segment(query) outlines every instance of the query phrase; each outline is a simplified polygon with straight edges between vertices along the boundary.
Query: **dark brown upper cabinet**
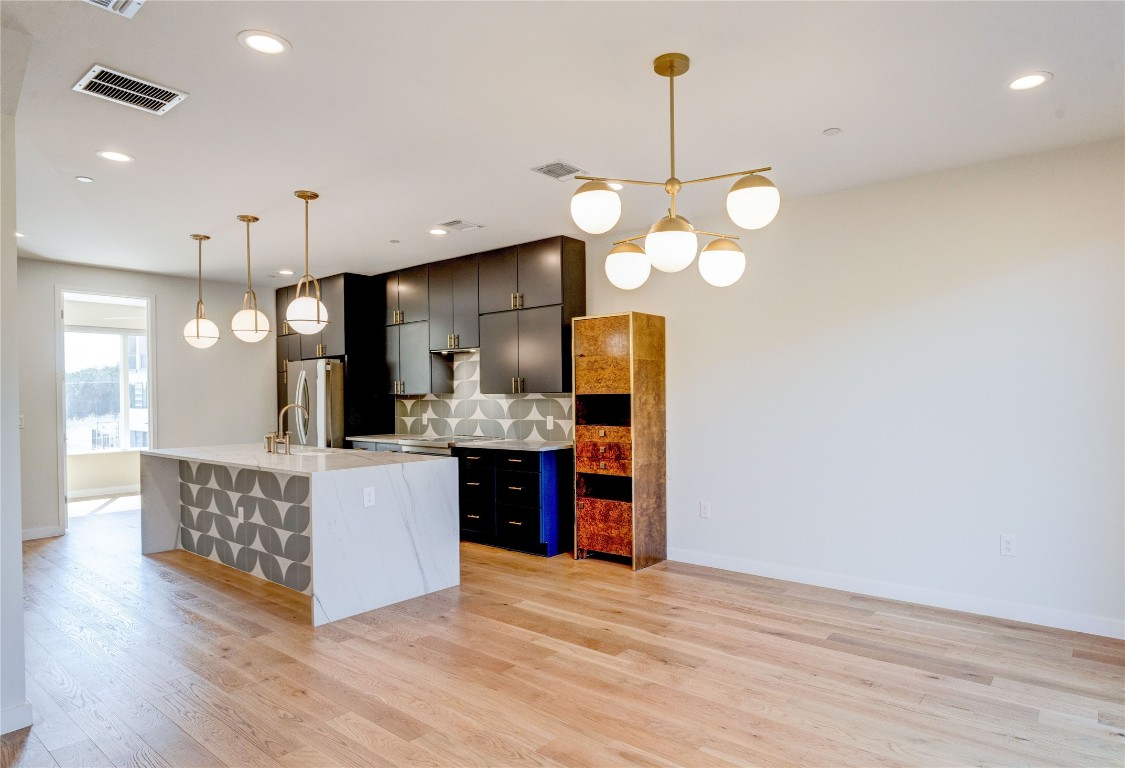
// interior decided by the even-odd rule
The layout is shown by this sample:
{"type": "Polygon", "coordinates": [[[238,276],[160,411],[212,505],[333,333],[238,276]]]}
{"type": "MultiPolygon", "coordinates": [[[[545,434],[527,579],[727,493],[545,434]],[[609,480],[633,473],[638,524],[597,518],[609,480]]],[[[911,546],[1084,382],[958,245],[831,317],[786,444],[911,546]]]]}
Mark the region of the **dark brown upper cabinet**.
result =
{"type": "Polygon", "coordinates": [[[430,264],[428,281],[429,303],[429,349],[434,351],[475,348],[479,346],[478,301],[478,274],[479,256],[474,255],[430,264]]]}
{"type": "Polygon", "coordinates": [[[567,391],[571,388],[569,358],[569,327],[563,324],[561,304],[524,310],[492,313],[480,317],[481,342],[480,347],[480,385],[482,394],[498,394],[559,393],[567,391]]]}
{"type": "Polygon", "coordinates": [[[385,322],[387,326],[427,320],[429,316],[428,283],[428,275],[427,264],[417,266],[386,274],[386,317],[385,322]]]}
{"type": "Polygon", "coordinates": [[[428,322],[420,321],[385,327],[385,392],[394,395],[420,395],[453,392],[452,369],[451,361],[430,352],[428,322]]]}
{"type": "Polygon", "coordinates": [[[481,254],[479,271],[480,291],[479,314],[560,304],[567,307],[581,303],[581,310],[567,314],[565,320],[584,314],[585,294],[585,248],[582,242],[569,237],[558,236],[501,249],[481,254]]]}

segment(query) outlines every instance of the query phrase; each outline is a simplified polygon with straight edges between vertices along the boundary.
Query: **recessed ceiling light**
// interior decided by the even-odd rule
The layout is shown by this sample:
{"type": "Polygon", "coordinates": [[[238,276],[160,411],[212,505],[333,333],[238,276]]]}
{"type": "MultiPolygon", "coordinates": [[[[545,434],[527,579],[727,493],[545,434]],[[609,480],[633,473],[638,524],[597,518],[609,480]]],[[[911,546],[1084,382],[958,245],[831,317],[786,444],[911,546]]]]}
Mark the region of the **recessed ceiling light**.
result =
{"type": "Polygon", "coordinates": [[[134,158],[125,154],[113,151],[99,151],[95,153],[101,158],[115,162],[132,162],[134,158]]]}
{"type": "Polygon", "coordinates": [[[1037,72],[1022,76],[1013,81],[1009,85],[1009,89],[1018,91],[1031,89],[1039,86],[1049,81],[1053,78],[1053,74],[1049,72],[1037,72]]]}
{"type": "Polygon", "coordinates": [[[283,269],[279,270],[277,274],[286,276],[290,276],[295,274],[293,270],[283,269]]]}
{"type": "Polygon", "coordinates": [[[447,234],[447,230],[435,228],[429,231],[430,234],[435,235],[443,235],[447,234]]]}
{"type": "Polygon", "coordinates": [[[828,128],[822,131],[823,135],[828,136],[832,136],[839,135],[843,130],[837,127],[831,127],[833,128],[828,128]]]}
{"type": "Polygon", "coordinates": [[[614,182],[609,182],[608,185],[612,190],[618,191],[622,190],[624,185],[614,182]]]}
{"type": "Polygon", "coordinates": [[[401,240],[395,239],[388,241],[393,244],[399,244],[401,240]]]}
{"type": "Polygon", "coordinates": [[[76,176],[75,179],[76,181],[84,183],[91,183],[95,180],[87,176],[76,176]]]}
{"type": "Polygon", "coordinates": [[[282,37],[268,32],[257,30],[246,30],[238,33],[237,38],[241,44],[250,49],[260,53],[275,55],[287,52],[291,49],[290,43],[282,37]]]}
{"type": "Polygon", "coordinates": [[[18,238],[22,238],[26,236],[25,234],[17,231],[14,235],[18,238]]]}

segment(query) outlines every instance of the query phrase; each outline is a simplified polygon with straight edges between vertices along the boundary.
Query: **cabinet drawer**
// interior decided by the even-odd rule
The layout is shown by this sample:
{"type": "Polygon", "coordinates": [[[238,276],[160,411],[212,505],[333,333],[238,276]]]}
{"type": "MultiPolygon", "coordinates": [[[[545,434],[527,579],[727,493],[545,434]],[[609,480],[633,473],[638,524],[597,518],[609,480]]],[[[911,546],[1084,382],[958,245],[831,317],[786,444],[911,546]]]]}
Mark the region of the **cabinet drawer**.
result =
{"type": "Polygon", "coordinates": [[[486,450],[459,449],[455,448],[453,453],[458,457],[460,464],[460,468],[464,471],[482,470],[491,468],[492,464],[491,452],[486,450]]]}
{"type": "Polygon", "coordinates": [[[579,441],[576,445],[576,457],[603,460],[631,460],[631,443],[624,443],[593,441],[579,441]]]}
{"type": "Polygon", "coordinates": [[[498,506],[496,511],[497,519],[497,536],[501,541],[515,545],[529,545],[544,541],[541,526],[539,509],[504,506],[498,506]]]}
{"type": "Polygon", "coordinates": [[[542,453],[537,452],[517,451],[498,451],[492,451],[494,464],[497,470],[506,470],[526,472],[539,472],[542,453]]]}
{"type": "Polygon", "coordinates": [[[496,470],[496,496],[498,504],[528,507],[538,509],[540,505],[540,474],[530,472],[515,472],[496,470]]]}
{"type": "Polygon", "coordinates": [[[628,502],[610,501],[601,499],[579,498],[576,505],[577,548],[630,557],[633,553],[632,540],[632,504],[628,502]]]}
{"type": "Polygon", "coordinates": [[[632,463],[630,459],[621,460],[578,457],[576,461],[576,471],[580,473],[616,475],[621,476],[632,476],[632,463]]]}
{"type": "Polygon", "coordinates": [[[623,427],[588,425],[576,425],[575,430],[575,441],[600,441],[632,444],[631,427],[623,427]]]}

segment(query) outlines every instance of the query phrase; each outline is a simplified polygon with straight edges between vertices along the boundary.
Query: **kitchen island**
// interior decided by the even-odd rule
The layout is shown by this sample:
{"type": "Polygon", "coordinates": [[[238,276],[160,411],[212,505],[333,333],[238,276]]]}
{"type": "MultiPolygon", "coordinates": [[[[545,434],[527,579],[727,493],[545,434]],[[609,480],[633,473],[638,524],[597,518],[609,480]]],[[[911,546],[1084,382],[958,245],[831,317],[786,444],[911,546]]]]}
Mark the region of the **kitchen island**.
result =
{"type": "Polygon", "coordinates": [[[294,446],[292,455],[267,453],[260,444],[146,450],[141,453],[142,552],[147,554],[180,548],[311,596],[313,625],[319,625],[459,584],[457,463],[453,458],[294,446]]]}

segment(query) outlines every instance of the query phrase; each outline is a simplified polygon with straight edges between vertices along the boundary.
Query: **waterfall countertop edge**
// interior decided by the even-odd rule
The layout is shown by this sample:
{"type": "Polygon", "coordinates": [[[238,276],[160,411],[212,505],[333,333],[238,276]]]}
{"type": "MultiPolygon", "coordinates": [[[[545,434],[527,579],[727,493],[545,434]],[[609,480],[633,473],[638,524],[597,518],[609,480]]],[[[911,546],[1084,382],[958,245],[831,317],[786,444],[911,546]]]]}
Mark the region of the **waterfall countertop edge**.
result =
{"type": "Polygon", "coordinates": [[[293,446],[291,455],[267,453],[261,443],[143,450],[142,456],[229,465],[236,467],[277,472],[287,474],[311,476],[319,473],[432,461],[451,461],[451,457],[344,449],[318,448],[303,446],[293,446]]]}

